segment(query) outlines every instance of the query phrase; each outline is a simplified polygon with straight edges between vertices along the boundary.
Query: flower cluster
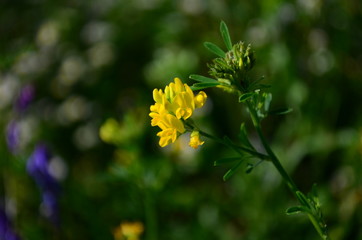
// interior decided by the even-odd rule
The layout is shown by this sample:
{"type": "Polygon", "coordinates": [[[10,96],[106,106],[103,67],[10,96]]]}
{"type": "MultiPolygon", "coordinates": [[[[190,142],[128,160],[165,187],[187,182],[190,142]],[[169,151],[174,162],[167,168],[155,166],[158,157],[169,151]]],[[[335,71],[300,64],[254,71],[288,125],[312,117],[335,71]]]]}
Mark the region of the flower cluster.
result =
{"type": "MultiPolygon", "coordinates": [[[[159,126],[162,130],[156,135],[160,137],[159,144],[162,148],[175,141],[178,136],[186,132],[185,121],[192,116],[193,112],[196,108],[200,108],[205,104],[207,97],[205,92],[201,91],[195,96],[192,90],[187,84],[183,84],[179,78],[175,78],[173,82],[166,86],[165,90],[159,89],[154,89],[153,94],[153,99],[155,100],[155,104],[150,107],[151,114],[148,115],[152,118],[151,123],[152,126],[159,126]]],[[[196,148],[204,143],[200,140],[198,131],[193,131],[191,138],[190,145],[191,147],[196,148]]]]}
{"type": "Polygon", "coordinates": [[[246,48],[243,42],[240,42],[233,45],[232,49],[225,54],[225,57],[221,58],[215,58],[211,64],[208,64],[209,70],[210,68],[209,74],[223,84],[219,86],[227,90],[232,91],[236,84],[241,84],[244,89],[248,89],[249,84],[248,80],[245,76],[246,72],[250,71],[253,67],[255,63],[254,52],[253,53],[250,43],[246,48]]]}

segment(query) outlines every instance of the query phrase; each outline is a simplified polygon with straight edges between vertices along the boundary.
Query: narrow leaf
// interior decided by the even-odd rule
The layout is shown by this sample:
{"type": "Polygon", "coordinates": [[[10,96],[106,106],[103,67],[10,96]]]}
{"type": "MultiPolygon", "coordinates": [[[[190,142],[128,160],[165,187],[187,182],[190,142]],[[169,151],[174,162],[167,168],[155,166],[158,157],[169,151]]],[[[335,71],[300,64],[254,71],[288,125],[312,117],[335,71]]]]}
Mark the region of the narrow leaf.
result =
{"type": "Polygon", "coordinates": [[[217,80],[203,76],[195,74],[191,74],[189,77],[189,78],[199,82],[206,83],[213,83],[217,82],[217,80]]]}
{"type": "Polygon", "coordinates": [[[249,149],[255,150],[255,149],[250,142],[248,138],[245,126],[245,123],[242,123],[240,127],[239,138],[239,139],[241,142],[241,144],[245,146],[251,148],[249,149]]]}
{"type": "Polygon", "coordinates": [[[254,165],[249,163],[247,166],[245,173],[247,173],[247,174],[251,173],[254,168],[254,165]]]}
{"type": "Polygon", "coordinates": [[[302,192],[298,191],[296,191],[297,198],[299,199],[300,203],[302,203],[306,208],[308,213],[310,211],[308,210],[312,208],[312,207],[307,198],[302,192]]]}
{"type": "Polygon", "coordinates": [[[225,164],[226,164],[235,162],[242,159],[239,157],[228,157],[230,158],[225,158],[214,161],[214,166],[219,166],[225,164]]]}
{"type": "Polygon", "coordinates": [[[235,173],[238,169],[243,161],[240,161],[235,165],[227,172],[226,173],[223,177],[223,180],[226,181],[229,179],[230,179],[231,176],[235,174],[235,173]]]}
{"type": "Polygon", "coordinates": [[[204,46],[211,52],[220,57],[223,58],[225,57],[225,53],[221,48],[214,44],[210,42],[204,42],[204,46]]]}
{"type": "Polygon", "coordinates": [[[244,102],[248,99],[254,95],[254,93],[252,92],[250,93],[246,93],[240,96],[239,98],[239,102],[244,102]]]}
{"type": "Polygon", "coordinates": [[[272,94],[270,93],[264,93],[263,95],[265,99],[264,102],[264,108],[265,112],[268,112],[269,110],[270,104],[272,100],[272,94]]]}
{"type": "Polygon", "coordinates": [[[291,108],[281,108],[279,109],[273,110],[268,112],[269,115],[282,115],[287,114],[293,111],[293,109],[291,108]]]}
{"type": "Polygon", "coordinates": [[[296,207],[291,207],[286,210],[286,214],[289,215],[297,214],[305,212],[308,212],[305,207],[301,206],[294,206],[296,207]]]}
{"type": "Polygon", "coordinates": [[[214,87],[220,84],[219,82],[210,82],[206,83],[197,83],[192,86],[191,87],[191,88],[193,91],[198,90],[204,89],[205,88],[214,87]]]}
{"type": "Polygon", "coordinates": [[[226,24],[224,21],[221,21],[220,26],[220,31],[223,39],[226,46],[229,51],[232,50],[232,44],[230,36],[227,25],[226,24]]]}

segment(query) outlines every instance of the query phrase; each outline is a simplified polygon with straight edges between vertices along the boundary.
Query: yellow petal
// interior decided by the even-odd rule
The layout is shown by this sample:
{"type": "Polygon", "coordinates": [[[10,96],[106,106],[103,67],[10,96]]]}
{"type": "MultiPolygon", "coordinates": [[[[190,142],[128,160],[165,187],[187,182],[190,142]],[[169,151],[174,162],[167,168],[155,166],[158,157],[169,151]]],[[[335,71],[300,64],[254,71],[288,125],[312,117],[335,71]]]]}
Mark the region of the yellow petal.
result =
{"type": "Polygon", "coordinates": [[[174,82],[175,82],[174,86],[174,90],[176,94],[180,93],[180,92],[184,91],[184,87],[182,81],[178,78],[174,78],[174,82]]]}
{"type": "Polygon", "coordinates": [[[183,133],[185,132],[185,129],[183,124],[181,120],[178,119],[174,116],[170,114],[169,113],[166,117],[170,127],[176,129],[178,132],[183,133]]]}
{"type": "Polygon", "coordinates": [[[197,149],[199,145],[205,144],[203,143],[205,142],[200,140],[199,132],[197,131],[193,131],[191,134],[189,145],[190,146],[195,149],[197,149]]]}
{"type": "Polygon", "coordinates": [[[153,99],[154,99],[156,103],[162,103],[162,99],[163,93],[162,89],[154,89],[153,92],[153,99]]]}
{"type": "Polygon", "coordinates": [[[205,104],[207,97],[206,93],[202,91],[200,91],[195,97],[194,99],[195,103],[195,107],[198,108],[200,108],[205,104]]]}

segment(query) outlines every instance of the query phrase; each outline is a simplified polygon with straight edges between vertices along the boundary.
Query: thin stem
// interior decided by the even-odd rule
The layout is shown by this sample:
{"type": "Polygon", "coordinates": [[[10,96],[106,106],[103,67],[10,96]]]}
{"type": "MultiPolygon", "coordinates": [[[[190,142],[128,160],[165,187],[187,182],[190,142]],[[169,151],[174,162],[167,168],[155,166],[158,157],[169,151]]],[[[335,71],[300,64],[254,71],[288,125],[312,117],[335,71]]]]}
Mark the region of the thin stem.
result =
{"type": "Polygon", "coordinates": [[[251,105],[249,101],[248,100],[247,105],[251,114],[251,119],[252,117],[253,124],[259,136],[263,146],[265,150],[268,154],[270,158],[270,159],[287,184],[291,191],[296,195],[296,191],[298,191],[298,189],[296,185],[285,170],[276,156],[270,147],[263,134],[261,128],[260,120],[255,110],[251,105]]]}
{"type": "MultiPolygon", "coordinates": [[[[294,182],[285,170],[281,164],[279,160],[270,147],[261,129],[260,119],[251,101],[247,101],[247,105],[252,119],[253,124],[258,134],[264,148],[269,156],[271,161],[284,180],[291,191],[302,205],[306,205],[305,200],[299,195],[303,193],[300,192],[294,182]]],[[[315,215],[308,212],[308,216],[311,222],[321,237],[321,238],[326,240],[330,239],[328,235],[322,229],[315,215]]],[[[307,201],[307,207],[311,210],[316,210],[311,206],[307,201]]]]}
{"type": "Polygon", "coordinates": [[[242,150],[243,151],[246,152],[263,160],[268,160],[270,159],[269,156],[263,154],[255,151],[251,149],[241,146],[231,143],[233,142],[228,142],[222,139],[215,136],[209,134],[203,131],[199,130],[198,130],[200,134],[215,141],[233,149],[239,153],[240,155],[242,150]]]}

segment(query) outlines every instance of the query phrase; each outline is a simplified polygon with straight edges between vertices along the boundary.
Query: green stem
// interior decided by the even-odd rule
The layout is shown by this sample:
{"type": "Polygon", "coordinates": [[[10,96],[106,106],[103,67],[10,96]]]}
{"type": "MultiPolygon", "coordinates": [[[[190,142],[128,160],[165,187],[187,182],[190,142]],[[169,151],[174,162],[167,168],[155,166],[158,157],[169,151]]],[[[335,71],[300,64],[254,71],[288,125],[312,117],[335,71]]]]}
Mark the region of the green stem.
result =
{"type": "Polygon", "coordinates": [[[259,136],[263,146],[265,150],[268,154],[270,158],[271,161],[283,178],[292,192],[297,196],[296,193],[298,189],[296,185],[285,170],[276,156],[270,147],[263,134],[261,128],[260,120],[255,110],[251,105],[250,102],[247,102],[247,105],[251,114],[252,121],[255,128],[259,136]]]}
{"type": "MultiPolygon", "coordinates": [[[[268,154],[272,163],[276,168],[291,191],[302,205],[306,205],[305,201],[297,193],[297,191],[301,193],[294,182],[285,170],[281,164],[279,160],[272,150],[267,141],[261,129],[260,119],[251,101],[247,101],[247,105],[252,119],[253,124],[258,134],[263,146],[265,150],[268,154]]],[[[321,238],[326,240],[330,239],[328,235],[322,230],[316,217],[315,214],[308,213],[308,216],[311,222],[321,237],[321,238]]],[[[308,204],[307,207],[311,210],[315,210],[308,204]]]]}
{"type": "Polygon", "coordinates": [[[198,130],[200,134],[215,141],[233,149],[239,153],[240,155],[242,152],[242,151],[246,152],[263,160],[267,160],[271,159],[266,155],[255,151],[246,147],[240,146],[224,140],[215,136],[209,134],[203,131],[199,130],[198,130]]]}

